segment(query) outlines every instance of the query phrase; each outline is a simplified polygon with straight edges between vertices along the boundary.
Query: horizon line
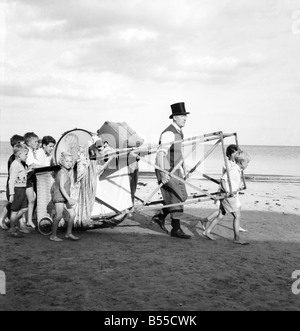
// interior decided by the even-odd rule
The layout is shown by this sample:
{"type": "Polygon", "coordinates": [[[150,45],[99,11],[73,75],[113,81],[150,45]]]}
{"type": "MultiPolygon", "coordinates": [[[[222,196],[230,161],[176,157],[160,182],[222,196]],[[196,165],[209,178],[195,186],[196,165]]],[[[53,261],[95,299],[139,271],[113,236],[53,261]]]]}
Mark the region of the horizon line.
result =
{"type": "MultiPolygon", "coordinates": [[[[244,144],[242,143],[238,145],[243,146],[261,147],[300,147],[300,145],[273,145],[257,144],[244,144]]],[[[8,140],[0,140],[0,143],[6,143],[10,144],[10,141],[8,140]]],[[[212,144],[206,144],[209,145],[214,145],[212,144]]]]}

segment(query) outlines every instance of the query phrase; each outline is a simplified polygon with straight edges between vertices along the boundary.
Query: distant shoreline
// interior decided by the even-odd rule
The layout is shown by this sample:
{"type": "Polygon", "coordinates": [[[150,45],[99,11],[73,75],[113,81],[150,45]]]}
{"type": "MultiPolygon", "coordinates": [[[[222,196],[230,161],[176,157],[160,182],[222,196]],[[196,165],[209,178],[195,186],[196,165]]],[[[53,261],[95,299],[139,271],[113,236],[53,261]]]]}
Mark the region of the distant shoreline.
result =
{"type": "MultiPolygon", "coordinates": [[[[251,174],[247,174],[246,173],[245,178],[247,182],[265,182],[286,183],[300,183],[300,176],[284,175],[271,175],[251,174]]],[[[141,178],[148,179],[156,179],[155,172],[147,171],[140,171],[139,173],[139,177],[141,178]]],[[[190,177],[192,178],[190,179],[207,181],[208,180],[204,178],[199,176],[190,177]]],[[[218,179],[220,176],[220,174],[208,174],[213,178],[218,179]]],[[[7,173],[0,173],[0,178],[3,179],[7,177],[7,173]]]]}
{"type": "MultiPolygon", "coordinates": [[[[295,148],[300,148],[300,145],[263,145],[265,144],[260,145],[244,144],[239,144],[240,146],[245,147],[270,147],[275,148],[279,147],[279,148],[283,147],[284,148],[288,148],[293,147],[291,148],[297,147],[295,148]]],[[[6,141],[0,141],[0,143],[7,144],[10,146],[10,141],[8,140],[4,140],[6,141]]],[[[208,143],[205,145],[209,146],[213,146],[215,144],[210,144],[208,143]]],[[[144,145],[146,145],[149,143],[145,142],[144,141],[144,145]]],[[[60,138],[62,138],[60,137],[64,135],[63,134],[59,137],[60,138]]]]}
{"type": "MultiPolygon", "coordinates": [[[[246,174],[245,177],[246,181],[251,182],[275,182],[294,183],[300,183],[300,176],[282,175],[270,175],[250,174],[246,174]]],[[[143,178],[155,178],[155,173],[153,172],[141,172],[140,171],[139,176],[143,178]]],[[[220,176],[220,174],[208,174],[213,178],[218,179],[220,176]]],[[[199,177],[191,177],[194,179],[200,180],[207,181],[207,179],[197,176],[199,177]]]]}

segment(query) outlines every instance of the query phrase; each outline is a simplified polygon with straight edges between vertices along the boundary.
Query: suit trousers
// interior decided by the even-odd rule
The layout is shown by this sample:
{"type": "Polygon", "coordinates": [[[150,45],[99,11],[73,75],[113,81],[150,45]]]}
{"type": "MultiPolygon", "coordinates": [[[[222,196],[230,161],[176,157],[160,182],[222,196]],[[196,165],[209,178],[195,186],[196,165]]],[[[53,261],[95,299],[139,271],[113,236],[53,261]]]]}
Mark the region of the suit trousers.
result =
{"type": "MultiPolygon", "coordinates": [[[[162,196],[164,201],[164,205],[167,205],[181,203],[186,201],[188,197],[186,188],[185,184],[177,179],[171,177],[170,181],[162,186],[161,189],[162,196]]],[[[169,214],[173,220],[179,220],[182,215],[184,210],[183,205],[179,206],[164,208],[162,212],[165,217],[169,214]]],[[[177,169],[174,173],[176,176],[183,179],[183,177],[180,169],[177,169]]],[[[156,175],[159,183],[161,183],[161,177],[160,172],[156,169],[156,175]]]]}

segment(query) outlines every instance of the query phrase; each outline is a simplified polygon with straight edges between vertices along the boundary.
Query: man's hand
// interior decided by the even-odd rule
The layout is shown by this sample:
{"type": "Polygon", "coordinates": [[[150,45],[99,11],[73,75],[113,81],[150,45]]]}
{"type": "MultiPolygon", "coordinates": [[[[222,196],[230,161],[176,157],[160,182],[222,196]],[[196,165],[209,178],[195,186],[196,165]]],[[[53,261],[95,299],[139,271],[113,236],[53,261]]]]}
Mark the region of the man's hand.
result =
{"type": "Polygon", "coordinates": [[[169,175],[165,173],[161,173],[161,180],[163,184],[165,184],[169,182],[170,180],[170,176],[169,175]]]}

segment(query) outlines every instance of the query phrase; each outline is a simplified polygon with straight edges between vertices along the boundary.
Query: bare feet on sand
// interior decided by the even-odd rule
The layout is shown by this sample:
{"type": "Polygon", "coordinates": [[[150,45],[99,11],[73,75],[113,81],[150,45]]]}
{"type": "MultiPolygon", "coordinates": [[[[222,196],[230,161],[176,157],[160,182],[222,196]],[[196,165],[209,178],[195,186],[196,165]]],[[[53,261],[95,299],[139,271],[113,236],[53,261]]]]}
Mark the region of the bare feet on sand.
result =
{"type": "Polygon", "coordinates": [[[33,222],[29,222],[25,225],[34,229],[36,228],[35,224],[33,222]]]}
{"type": "Polygon", "coordinates": [[[234,240],[233,242],[234,244],[243,245],[249,245],[249,243],[248,242],[244,242],[240,240],[234,240]]]}
{"type": "Polygon", "coordinates": [[[72,234],[68,234],[70,235],[66,235],[65,238],[70,240],[77,241],[80,239],[72,234]]]}
{"type": "Polygon", "coordinates": [[[50,241],[58,242],[62,242],[63,240],[56,236],[50,236],[49,240],[50,238],[50,241]]]}
{"type": "Polygon", "coordinates": [[[214,236],[209,233],[208,234],[205,230],[203,233],[203,235],[205,238],[210,240],[215,241],[217,240],[214,236]]]}
{"type": "Polygon", "coordinates": [[[19,230],[19,232],[26,234],[27,234],[31,233],[31,231],[25,227],[21,227],[19,230]]]}
{"type": "Polygon", "coordinates": [[[0,223],[0,227],[4,230],[8,230],[9,228],[6,223],[5,220],[1,220],[0,223]]]}
{"type": "Polygon", "coordinates": [[[206,229],[206,225],[207,227],[208,220],[204,218],[200,218],[200,222],[203,230],[204,232],[206,229]]]}

